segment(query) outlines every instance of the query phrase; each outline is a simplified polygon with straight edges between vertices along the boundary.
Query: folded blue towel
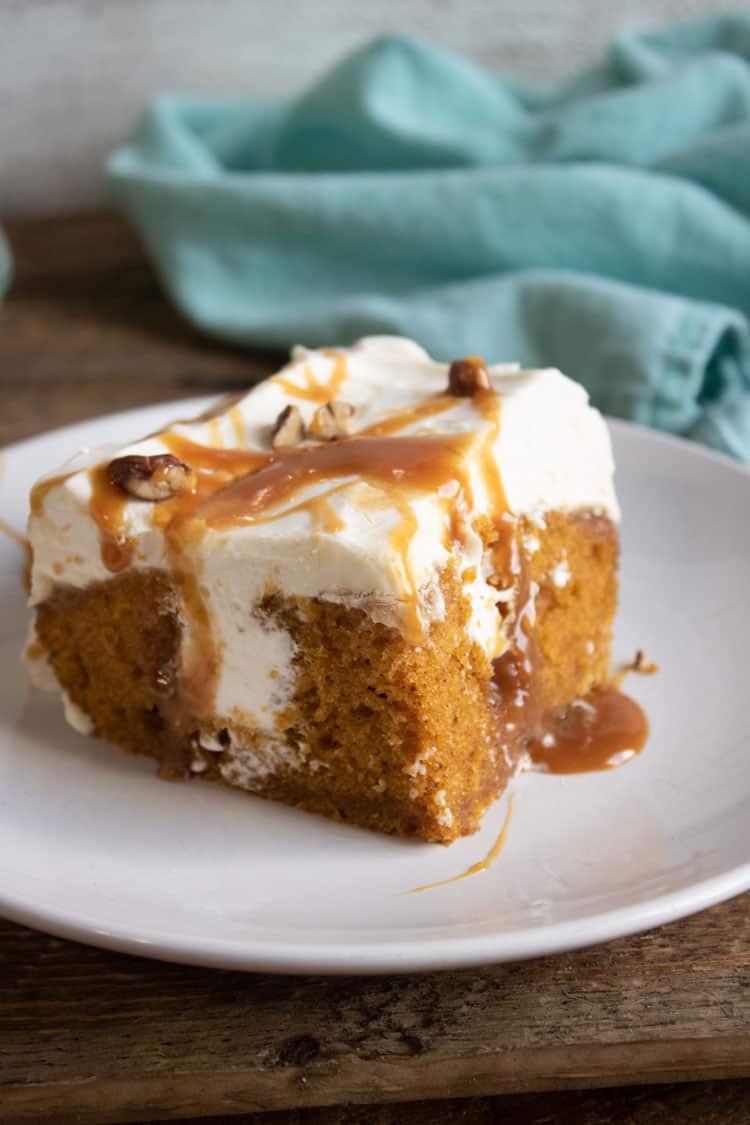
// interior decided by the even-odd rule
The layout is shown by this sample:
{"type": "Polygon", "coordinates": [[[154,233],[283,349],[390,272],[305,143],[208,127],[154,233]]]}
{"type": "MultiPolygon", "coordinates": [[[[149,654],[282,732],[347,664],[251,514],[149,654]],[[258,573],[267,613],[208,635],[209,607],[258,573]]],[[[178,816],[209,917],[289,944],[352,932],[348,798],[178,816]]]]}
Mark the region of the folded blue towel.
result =
{"type": "Polygon", "coordinates": [[[379,39],[346,59],[302,96],[287,102],[162,96],[150,105],[130,142],[113,154],[108,167],[118,198],[140,230],[168,293],[187,316],[206,331],[235,342],[276,347],[348,342],[368,332],[409,334],[443,360],[480,351],[488,360],[559,366],[587,386],[596,404],[607,412],[691,437],[750,462],[750,15],[740,14],[685,24],[656,34],[619,36],[601,65],[548,89],[488,73],[445,50],[401,36],[379,39]]]}

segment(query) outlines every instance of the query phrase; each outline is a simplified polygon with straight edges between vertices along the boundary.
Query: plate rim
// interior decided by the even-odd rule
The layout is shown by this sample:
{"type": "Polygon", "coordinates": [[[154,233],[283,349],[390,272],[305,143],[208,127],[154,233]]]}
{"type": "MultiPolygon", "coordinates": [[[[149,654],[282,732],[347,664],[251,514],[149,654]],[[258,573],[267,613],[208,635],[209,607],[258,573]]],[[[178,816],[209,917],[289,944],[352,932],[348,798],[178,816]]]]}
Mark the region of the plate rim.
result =
{"type": "Polygon", "coordinates": [[[96,927],[86,916],[52,908],[23,906],[15,896],[0,891],[0,915],[8,920],[81,944],[157,960],[234,971],[267,972],[288,975],[375,975],[452,970],[516,962],[565,953],[632,936],[685,918],[750,891],[750,861],[719,875],[632,905],[555,924],[491,935],[463,936],[417,942],[398,940],[351,945],[344,942],[297,943],[276,941],[271,934],[265,942],[219,939],[194,936],[186,938],[134,926],[109,930],[96,927]]]}
{"type": "MultiPolygon", "coordinates": [[[[268,938],[232,939],[182,935],[119,923],[107,929],[86,914],[27,902],[0,887],[0,916],[62,938],[113,951],[159,960],[223,969],[290,974],[358,975],[436,971],[518,961],[566,952],[633,935],[687,917],[750,890],[750,856],[747,861],[721,873],[679,889],[610,910],[548,925],[491,934],[416,939],[397,938],[352,944],[345,942],[278,942],[270,929],[268,938]]],[[[7,472],[7,459],[24,454],[33,446],[63,437],[90,425],[106,424],[151,411],[199,411],[223,394],[218,393],[147,404],[66,424],[2,447],[3,460],[0,487],[7,472]]],[[[750,483],[750,466],[679,436],[666,434],[634,422],[605,416],[609,427],[701,460],[706,460],[738,474],[750,483]]]]}

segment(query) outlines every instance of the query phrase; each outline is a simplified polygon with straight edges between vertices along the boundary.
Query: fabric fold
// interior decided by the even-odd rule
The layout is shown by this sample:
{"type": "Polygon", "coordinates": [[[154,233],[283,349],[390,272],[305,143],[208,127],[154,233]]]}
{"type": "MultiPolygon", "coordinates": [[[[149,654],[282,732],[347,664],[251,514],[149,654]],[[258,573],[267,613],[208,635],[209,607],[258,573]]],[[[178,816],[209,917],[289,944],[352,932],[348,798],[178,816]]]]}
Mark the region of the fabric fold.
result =
{"type": "Polygon", "coordinates": [[[163,96],[149,106],[131,140],[110,157],[109,172],[118,197],[143,236],[166,290],[185,315],[207,332],[241,344],[277,347],[351,342],[358,335],[389,330],[412,336],[443,360],[470,350],[492,359],[558,365],[584,383],[601,409],[704,442],[750,461],[748,316],[750,306],[750,15],[739,14],[700,21],[645,35],[620,35],[601,64],[560,84],[546,87],[488,73],[449,51],[407,37],[387,36],[357,50],[303,94],[286,102],[163,96]]]}

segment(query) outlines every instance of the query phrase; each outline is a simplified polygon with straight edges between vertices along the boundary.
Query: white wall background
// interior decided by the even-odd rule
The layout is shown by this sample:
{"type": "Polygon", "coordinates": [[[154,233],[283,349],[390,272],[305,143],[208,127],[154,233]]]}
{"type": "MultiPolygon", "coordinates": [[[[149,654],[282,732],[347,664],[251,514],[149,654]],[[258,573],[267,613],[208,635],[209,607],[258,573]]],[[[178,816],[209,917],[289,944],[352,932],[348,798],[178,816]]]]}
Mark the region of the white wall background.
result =
{"type": "Polygon", "coordinates": [[[298,91],[343,52],[382,31],[405,31],[427,36],[469,54],[488,67],[516,69],[547,78],[560,77],[595,57],[614,32],[623,27],[652,27],[669,20],[726,9],[728,0],[13,0],[0,0],[0,214],[47,213],[97,205],[108,198],[101,171],[104,157],[129,129],[141,105],[153,92],[171,90],[275,94],[298,91]]]}

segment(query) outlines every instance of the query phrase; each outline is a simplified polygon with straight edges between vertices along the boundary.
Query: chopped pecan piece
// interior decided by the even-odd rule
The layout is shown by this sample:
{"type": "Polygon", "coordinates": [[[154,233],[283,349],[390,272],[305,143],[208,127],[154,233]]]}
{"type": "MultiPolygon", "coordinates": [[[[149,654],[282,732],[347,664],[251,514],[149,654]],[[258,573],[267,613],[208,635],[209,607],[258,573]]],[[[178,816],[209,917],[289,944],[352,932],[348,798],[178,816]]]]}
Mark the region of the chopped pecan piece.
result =
{"type": "Polygon", "coordinates": [[[636,653],[632,666],[633,671],[640,674],[647,675],[654,675],[658,670],[658,665],[647,657],[644,651],[639,648],[636,653]]]}
{"type": "Polygon", "coordinates": [[[309,427],[311,435],[321,440],[333,440],[348,436],[351,432],[351,427],[355,412],[355,408],[349,404],[341,401],[331,401],[317,409],[309,427]]]}
{"type": "Polygon", "coordinates": [[[191,468],[172,454],[165,453],[150,456],[140,455],[130,455],[114,459],[109,465],[107,474],[110,483],[135,498],[147,501],[163,501],[171,498],[179,492],[193,487],[195,483],[195,475],[191,468]]]}
{"type": "Polygon", "coordinates": [[[303,440],[305,433],[305,428],[301,413],[297,407],[290,404],[283,409],[278,416],[272,428],[271,441],[273,448],[286,448],[296,446],[303,440]]]}
{"type": "Polygon", "coordinates": [[[488,390],[490,386],[488,370],[484,359],[479,356],[469,356],[452,362],[449,371],[449,393],[462,397],[469,397],[481,390],[488,390]]]}

